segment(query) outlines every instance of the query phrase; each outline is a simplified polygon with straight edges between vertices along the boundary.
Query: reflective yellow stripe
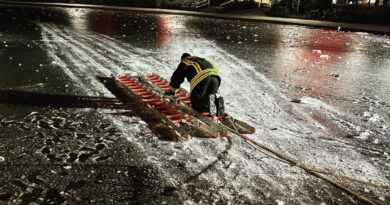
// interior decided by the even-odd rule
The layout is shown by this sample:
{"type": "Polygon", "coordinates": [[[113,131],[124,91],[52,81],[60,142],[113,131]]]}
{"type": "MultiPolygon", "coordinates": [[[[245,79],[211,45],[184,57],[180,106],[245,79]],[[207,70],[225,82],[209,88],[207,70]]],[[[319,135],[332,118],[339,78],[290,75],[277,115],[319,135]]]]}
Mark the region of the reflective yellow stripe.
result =
{"type": "Polygon", "coordinates": [[[200,73],[202,70],[199,64],[195,62],[189,60],[188,60],[181,61],[187,65],[192,65],[195,69],[197,73],[200,73]]]}
{"type": "Polygon", "coordinates": [[[192,91],[196,86],[198,84],[207,77],[213,75],[218,75],[219,73],[217,69],[213,68],[209,69],[207,69],[203,70],[199,73],[191,80],[190,84],[191,86],[190,85],[191,89],[190,92],[192,92],[192,91]]]}
{"type": "Polygon", "coordinates": [[[192,84],[191,85],[191,90],[189,91],[192,91],[197,85],[198,84],[207,77],[209,76],[207,73],[203,75],[196,80],[198,81],[196,81],[192,84]]]}
{"type": "Polygon", "coordinates": [[[181,62],[184,62],[182,63],[188,64],[192,61],[186,60],[185,60],[181,62]]]}
{"type": "Polygon", "coordinates": [[[191,65],[193,65],[195,68],[197,72],[198,73],[202,72],[202,70],[199,65],[198,63],[194,62],[192,62],[191,65]]]}
{"type": "Polygon", "coordinates": [[[183,63],[187,65],[187,66],[192,65],[192,62],[190,61],[186,60],[181,62],[183,62],[183,63]]]}
{"type": "Polygon", "coordinates": [[[198,84],[201,79],[204,79],[204,75],[205,76],[207,77],[210,72],[212,72],[212,70],[207,69],[205,70],[204,70],[193,78],[190,83],[192,85],[198,84]]]}
{"type": "MultiPolygon", "coordinates": [[[[203,75],[207,74],[207,76],[205,77],[212,75],[219,75],[219,70],[215,67],[211,67],[213,68],[209,68],[201,71],[201,72],[194,76],[190,83],[196,85],[199,83],[199,78],[203,78],[200,81],[204,79],[203,75]],[[209,73],[209,72],[213,72],[214,73],[209,73]]],[[[194,87],[196,86],[192,86],[190,87],[194,87]]]]}
{"type": "Polygon", "coordinates": [[[207,77],[211,76],[212,75],[217,75],[219,74],[214,71],[209,71],[211,72],[208,72],[198,78],[197,81],[196,81],[193,83],[191,83],[191,88],[190,92],[192,92],[193,89],[203,80],[207,77]]]}

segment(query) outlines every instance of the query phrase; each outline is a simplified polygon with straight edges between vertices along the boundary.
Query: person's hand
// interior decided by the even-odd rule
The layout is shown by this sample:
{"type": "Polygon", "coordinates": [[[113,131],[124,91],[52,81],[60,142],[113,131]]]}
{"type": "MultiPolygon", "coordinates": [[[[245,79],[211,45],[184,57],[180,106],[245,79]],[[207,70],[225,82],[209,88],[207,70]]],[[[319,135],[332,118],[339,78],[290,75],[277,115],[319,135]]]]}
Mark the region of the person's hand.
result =
{"type": "Polygon", "coordinates": [[[164,93],[166,96],[174,96],[175,94],[175,92],[171,90],[169,90],[164,93]]]}

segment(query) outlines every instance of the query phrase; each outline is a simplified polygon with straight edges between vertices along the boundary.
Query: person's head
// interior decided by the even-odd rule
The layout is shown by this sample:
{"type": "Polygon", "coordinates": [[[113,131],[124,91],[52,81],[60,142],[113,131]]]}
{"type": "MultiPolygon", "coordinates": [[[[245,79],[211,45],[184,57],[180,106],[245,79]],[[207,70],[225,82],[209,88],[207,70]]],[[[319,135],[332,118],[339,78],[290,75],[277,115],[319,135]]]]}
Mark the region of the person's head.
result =
{"type": "Polygon", "coordinates": [[[186,59],[187,58],[191,57],[192,56],[188,53],[183,53],[181,57],[181,59],[182,61],[186,59]]]}

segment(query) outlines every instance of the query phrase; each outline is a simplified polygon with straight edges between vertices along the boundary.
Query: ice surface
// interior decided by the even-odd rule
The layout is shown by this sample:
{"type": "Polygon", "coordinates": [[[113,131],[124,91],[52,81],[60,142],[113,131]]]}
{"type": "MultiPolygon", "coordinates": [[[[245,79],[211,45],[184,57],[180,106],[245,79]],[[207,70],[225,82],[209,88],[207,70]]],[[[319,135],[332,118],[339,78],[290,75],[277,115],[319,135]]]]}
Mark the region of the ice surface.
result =
{"type": "MultiPolygon", "coordinates": [[[[229,114],[256,127],[257,133],[248,137],[311,167],[346,175],[360,179],[390,183],[388,179],[369,160],[354,149],[337,140],[323,140],[335,138],[327,128],[317,125],[306,107],[332,115],[341,114],[338,109],[318,99],[307,97],[301,97],[301,104],[292,105],[277,85],[262,74],[251,64],[230,53],[208,39],[191,35],[180,35],[171,39],[164,51],[142,49],[108,36],[91,32],[77,32],[66,27],[50,24],[39,24],[42,29],[42,39],[54,64],[60,67],[73,82],[83,87],[86,95],[102,94],[106,96],[113,96],[95,79],[96,75],[124,74],[139,73],[143,74],[155,72],[168,79],[178,63],[178,56],[185,52],[211,59],[220,69],[222,80],[220,91],[226,100],[226,109],[229,114]],[[183,49],[183,42],[190,42],[192,46],[183,49]]],[[[299,202],[316,203],[315,199],[306,197],[312,194],[312,186],[325,186],[322,182],[296,167],[290,165],[264,151],[260,151],[233,134],[231,147],[226,139],[207,139],[195,137],[187,142],[174,143],[161,141],[149,130],[144,122],[137,117],[104,116],[110,120],[123,132],[127,140],[137,145],[146,157],[147,161],[156,165],[166,180],[180,187],[183,180],[199,172],[215,160],[224,150],[229,149],[227,156],[210,170],[198,177],[194,183],[190,182],[181,188],[186,194],[193,193],[193,186],[205,181],[209,184],[206,188],[196,187],[196,191],[205,196],[213,195],[232,200],[242,197],[249,201],[266,200],[271,194],[259,198],[258,192],[279,195],[272,201],[278,204],[288,204],[292,197],[299,202]]],[[[371,131],[365,129],[357,138],[365,140],[371,136],[371,131]]],[[[379,121],[379,116],[367,114],[373,123],[379,121]]],[[[321,58],[330,59],[320,50],[314,50],[321,58]]],[[[189,199],[184,204],[196,204],[194,200],[189,199]]],[[[179,25],[176,29],[187,29],[179,25]]],[[[182,86],[188,89],[188,83],[182,86]]]]}

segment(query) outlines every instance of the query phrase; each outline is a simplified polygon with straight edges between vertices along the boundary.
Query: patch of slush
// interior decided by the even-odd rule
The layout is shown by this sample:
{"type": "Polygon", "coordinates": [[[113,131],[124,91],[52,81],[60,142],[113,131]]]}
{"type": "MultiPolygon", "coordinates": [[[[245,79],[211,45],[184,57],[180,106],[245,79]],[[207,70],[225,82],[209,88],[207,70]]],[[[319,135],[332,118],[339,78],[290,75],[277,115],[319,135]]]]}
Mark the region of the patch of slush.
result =
{"type": "Polygon", "coordinates": [[[383,121],[383,117],[376,113],[375,114],[371,116],[368,120],[369,121],[375,123],[383,121]]]}
{"type": "Polygon", "coordinates": [[[361,134],[357,137],[362,140],[367,140],[372,133],[370,130],[365,130],[364,132],[360,133],[361,134]]]}
{"type": "Polygon", "coordinates": [[[305,96],[300,99],[301,101],[301,103],[309,105],[319,109],[326,109],[328,111],[335,112],[333,113],[338,113],[339,111],[335,108],[318,99],[313,98],[305,96]]]}

